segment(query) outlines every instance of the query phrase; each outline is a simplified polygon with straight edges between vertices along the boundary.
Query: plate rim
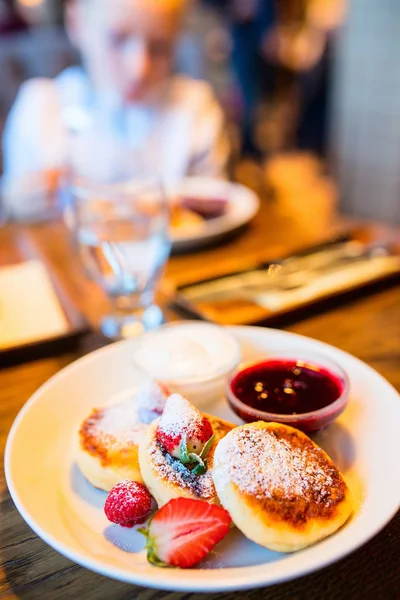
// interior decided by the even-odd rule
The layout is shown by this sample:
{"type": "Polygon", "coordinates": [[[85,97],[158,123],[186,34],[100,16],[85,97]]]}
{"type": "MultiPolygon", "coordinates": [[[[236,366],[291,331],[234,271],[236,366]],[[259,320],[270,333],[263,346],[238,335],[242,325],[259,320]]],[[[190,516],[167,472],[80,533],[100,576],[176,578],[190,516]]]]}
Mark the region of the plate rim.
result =
{"type": "MultiPolygon", "coordinates": [[[[36,402],[38,397],[59,378],[64,377],[77,366],[94,360],[100,354],[114,351],[115,347],[132,343],[132,340],[122,340],[95,350],[74,361],[53,375],[39,387],[22,407],[14,421],[7,436],[4,459],[5,477],[9,492],[17,510],[28,525],[39,537],[53,549],[77,564],[94,572],[112,579],[139,586],[167,591],[200,593],[204,592],[213,593],[255,589],[293,580],[324,568],[339,561],[367,543],[381,531],[393,518],[400,508],[400,497],[393,502],[393,509],[377,520],[374,527],[361,539],[357,537],[343,548],[333,554],[329,552],[320,559],[297,567],[288,572],[283,572],[272,577],[265,577],[261,572],[262,565],[243,567],[231,567],[209,570],[221,574],[242,569],[242,573],[231,582],[227,581],[221,577],[217,585],[216,581],[190,584],[190,580],[181,581],[177,580],[171,581],[167,577],[163,583],[162,578],[152,581],[148,573],[130,572],[123,568],[105,565],[98,560],[89,558],[83,553],[72,550],[67,545],[60,541],[34,520],[20,498],[11,473],[11,461],[12,445],[19,425],[32,405],[36,402]],[[246,572],[250,569],[260,571],[250,579],[246,572]]],[[[283,337],[296,338],[316,344],[322,349],[333,349],[343,355],[343,359],[347,356],[360,365],[367,368],[400,399],[400,395],[391,383],[386,380],[378,371],[353,355],[334,346],[307,336],[287,331],[251,326],[227,326],[228,330],[233,333],[245,333],[249,330],[261,330],[266,333],[278,333],[283,337]]],[[[184,571],[189,574],[200,570],[193,569],[184,571]]],[[[289,555],[288,560],[297,554],[289,555]]]]}

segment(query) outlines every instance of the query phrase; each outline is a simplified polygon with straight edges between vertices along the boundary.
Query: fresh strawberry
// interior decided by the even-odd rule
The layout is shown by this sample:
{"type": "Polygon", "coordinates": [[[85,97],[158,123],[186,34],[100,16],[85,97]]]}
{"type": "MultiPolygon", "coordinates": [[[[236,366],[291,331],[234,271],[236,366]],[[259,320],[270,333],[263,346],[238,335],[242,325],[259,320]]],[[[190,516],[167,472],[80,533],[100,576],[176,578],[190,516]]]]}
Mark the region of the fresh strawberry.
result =
{"type": "Polygon", "coordinates": [[[203,415],[181,395],[177,394],[173,394],[168,398],[156,432],[157,442],[172,456],[181,460],[181,463],[198,465],[197,474],[201,474],[206,471],[205,458],[213,443],[214,439],[212,427],[208,419],[203,415]]]}
{"type": "Polygon", "coordinates": [[[147,558],[149,562],[157,566],[171,566],[183,568],[189,568],[201,561],[229,532],[231,521],[229,513],[222,507],[210,504],[203,501],[185,498],[179,498],[171,500],[159,510],[149,523],[148,529],[139,529],[146,537],[147,558]]]}
{"type": "Polygon", "coordinates": [[[126,479],[114,486],[109,493],[105,503],[104,511],[109,521],[124,527],[132,527],[135,525],[143,523],[147,518],[151,508],[152,499],[147,489],[143,484],[126,479]]]}

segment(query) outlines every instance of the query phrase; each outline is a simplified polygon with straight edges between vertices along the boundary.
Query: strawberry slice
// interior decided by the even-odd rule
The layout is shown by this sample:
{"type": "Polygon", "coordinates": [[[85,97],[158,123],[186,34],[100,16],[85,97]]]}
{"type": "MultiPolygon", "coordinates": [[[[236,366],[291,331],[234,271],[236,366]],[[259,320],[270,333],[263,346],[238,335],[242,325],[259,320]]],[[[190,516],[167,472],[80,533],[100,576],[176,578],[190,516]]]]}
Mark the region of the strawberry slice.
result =
{"type": "Polygon", "coordinates": [[[171,500],[159,510],[149,523],[148,529],[139,529],[146,537],[147,559],[155,566],[166,567],[170,566],[184,568],[190,568],[199,562],[226,536],[230,529],[231,521],[230,515],[224,508],[201,501],[187,498],[179,498],[171,500]]]}

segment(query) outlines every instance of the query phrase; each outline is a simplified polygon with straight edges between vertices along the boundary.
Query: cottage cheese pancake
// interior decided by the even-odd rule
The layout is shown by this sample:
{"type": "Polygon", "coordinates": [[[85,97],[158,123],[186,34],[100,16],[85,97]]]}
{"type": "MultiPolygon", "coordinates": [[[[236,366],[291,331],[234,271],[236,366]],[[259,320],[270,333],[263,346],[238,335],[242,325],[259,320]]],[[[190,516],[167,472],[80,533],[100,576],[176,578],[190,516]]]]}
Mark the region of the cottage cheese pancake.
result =
{"type": "Polygon", "coordinates": [[[165,401],[164,390],[156,384],[142,388],[135,396],[116,404],[100,409],[93,410],[92,414],[82,423],[79,431],[76,452],[76,459],[81,471],[91,484],[100,489],[108,491],[121,480],[128,479],[139,482],[143,482],[140,470],[138,456],[138,448],[148,424],[161,413],[165,401]]]}
{"type": "Polygon", "coordinates": [[[140,466],[143,480],[160,507],[173,498],[184,497],[197,499],[219,504],[212,476],[213,460],[215,449],[218,443],[234,426],[214,416],[204,415],[211,425],[214,437],[214,442],[207,455],[207,471],[203,474],[197,475],[177,458],[171,455],[159,442],[157,438],[157,429],[160,423],[160,418],[153,422],[147,430],[139,451],[140,466]]]}
{"type": "Polygon", "coordinates": [[[213,478],[221,503],[228,511],[237,527],[250,539],[272,550],[289,552],[303,548],[335,532],[348,518],[353,507],[348,488],[341,474],[324,451],[315,444],[302,432],[281,424],[260,422],[239,427],[230,432],[217,446],[214,457],[213,478]]]}

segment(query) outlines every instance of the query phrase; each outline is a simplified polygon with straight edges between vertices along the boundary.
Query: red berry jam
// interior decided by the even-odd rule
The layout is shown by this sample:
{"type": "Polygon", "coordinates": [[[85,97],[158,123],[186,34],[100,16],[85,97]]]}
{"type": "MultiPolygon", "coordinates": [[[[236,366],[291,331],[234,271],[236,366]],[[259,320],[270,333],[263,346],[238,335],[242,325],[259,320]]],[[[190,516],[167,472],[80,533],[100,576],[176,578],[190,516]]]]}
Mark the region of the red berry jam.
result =
{"type": "Polygon", "coordinates": [[[279,415],[292,415],[308,413],[321,409],[333,403],[342,395],[344,388],[344,382],[336,375],[321,366],[298,360],[268,360],[249,367],[238,373],[231,383],[232,392],[241,402],[254,409],[279,415]]]}

